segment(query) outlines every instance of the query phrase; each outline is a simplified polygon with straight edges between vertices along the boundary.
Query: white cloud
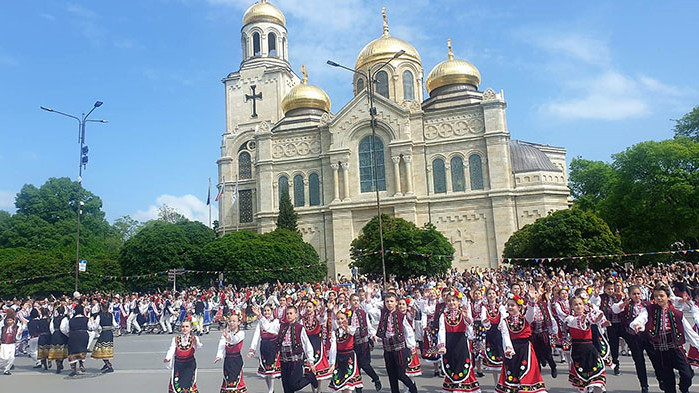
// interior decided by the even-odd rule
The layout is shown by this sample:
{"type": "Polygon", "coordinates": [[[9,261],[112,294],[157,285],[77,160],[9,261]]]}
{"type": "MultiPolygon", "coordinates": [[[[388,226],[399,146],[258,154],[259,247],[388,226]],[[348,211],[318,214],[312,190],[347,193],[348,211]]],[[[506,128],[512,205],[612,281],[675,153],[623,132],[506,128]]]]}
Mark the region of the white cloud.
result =
{"type": "Polygon", "coordinates": [[[164,205],[174,208],[177,212],[183,215],[188,219],[201,222],[208,226],[208,208],[204,200],[203,202],[195,196],[191,194],[180,196],[176,196],[165,194],[158,196],[155,204],[150,206],[145,210],[138,210],[131,217],[140,221],[146,221],[158,218],[158,209],[164,205]]]}
{"type": "Polygon", "coordinates": [[[563,34],[551,32],[537,31],[532,31],[528,32],[523,32],[522,38],[532,44],[551,53],[590,64],[605,65],[611,61],[610,49],[605,41],[595,37],[587,36],[575,33],[563,34]]]}
{"type": "Polygon", "coordinates": [[[0,210],[5,210],[14,211],[15,207],[14,203],[15,201],[16,192],[5,190],[0,190],[0,210]]]}

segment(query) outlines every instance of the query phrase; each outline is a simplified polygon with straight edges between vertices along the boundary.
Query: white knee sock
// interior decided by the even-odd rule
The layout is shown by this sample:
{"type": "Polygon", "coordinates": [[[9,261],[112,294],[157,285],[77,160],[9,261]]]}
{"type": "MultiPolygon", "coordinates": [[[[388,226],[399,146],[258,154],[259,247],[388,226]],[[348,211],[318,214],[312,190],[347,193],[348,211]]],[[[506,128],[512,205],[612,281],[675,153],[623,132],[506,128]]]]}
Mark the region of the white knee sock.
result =
{"type": "Polygon", "coordinates": [[[274,389],[274,378],[271,376],[266,376],[265,379],[267,385],[268,391],[268,393],[273,393],[274,389]]]}

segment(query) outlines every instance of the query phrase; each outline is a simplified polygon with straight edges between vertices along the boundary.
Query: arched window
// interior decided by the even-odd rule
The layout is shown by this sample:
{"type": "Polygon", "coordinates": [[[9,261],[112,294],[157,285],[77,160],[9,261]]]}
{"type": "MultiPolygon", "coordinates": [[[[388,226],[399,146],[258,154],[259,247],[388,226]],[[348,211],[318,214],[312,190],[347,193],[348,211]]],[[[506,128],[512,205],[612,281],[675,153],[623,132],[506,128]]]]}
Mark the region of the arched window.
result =
{"type": "Polygon", "coordinates": [[[433,161],[433,175],[434,193],[446,193],[447,191],[446,181],[445,166],[444,161],[440,158],[438,158],[433,161]]]}
{"type": "Polygon", "coordinates": [[[385,172],[383,144],[381,140],[377,137],[375,141],[371,135],[361,139],[359,146],[359,159],[360,181],[360,186],[361,192],[371,192],[376,190],[374,187],[374,153],[375,151],[377,164],[376,167],[376,179],[378,183],[378,189],[382,191],[386,190],[385,172]]]}
{"type": "Polygon", "coordinates": [[[469,170],[471,186],[471,190],[480,190],[484,189],[484,183],[482,169],[482,161],[480,156],[476,154],[472,154],[469,158],[469,170]]]}
{"type": "Polygon", "coordinates": [[[286,176],[281,176],[278,180],[278,184],[279,200],[281,201],[282,196],[284,193],[288,194],[289,192],[288,179],[286,176]]]}
{"type": "Polygon", "coordinates": [[[320,205],[320,186],[319,177],[317,173],[311,173],[309,176],[309,206],[316,206],[320,205]]]}
{"type": "Polygon", "coordinates": [[[389,92],[388,75],[386,71],[381,71],[376,74],[376,92],[384,97],[389,98],[389,92]]]}
{"type": "Polygon", "coordinates": [[[253,55],[255,56],[259,56],[261,55],[261,51],[260,34],[256,32],[253,35],[253,55]]]}
{"type": "Polygon", "coordinates": [[[303,207],[305,204],[304,185],[304,181],[303,176],[299,175],[294,176],[293,182],[294,196],[294,207],[303,207]]]}
{"type": "Polygon", "coordinates": [[[364,90],[364,81],[362,78],[358,78],[356,88],[357,94],[364,90]]]}
{"type": "Polygon", "coordinates": [[[463,161],[461,157],[455,155],[450,161],[451,172],[452,186],[453,191],[465,191],[465,178],[464,174],[463,161]]]}
{"type": "Polygon", "coordinates": [[[239,202],[239,223],[249,223],[253,222],[253,211],[252,194],[252,190],[240,190],[238,196],[239,202]]]}
{"type": "Polygon", "coordinates": [[[241,45],[243,53],[242,56],[243,60],[247,59],[249,55],[248,54],[247,40],[245,36],[243,36],[241,41],[241,45]]]}
{"type": "Polygon", "coordinates": [[[402,75],[403,89],[403,98],[406,100],[412,100],[415,98],[414,93],[414,89],[413,74],[409,70],[405,70],[402,75]]]}
{"type": "Polygon", "coordinates": [[[245,151],[240,154],[238,158],[239,172],[239,179],[241,180],[252,179],[251,160],[251,155],[245,151]]]}
{"type": "Polygon", "coordinates": [[[277,56],[277,48],[276,35],[273,33],[269,33],[268,36],[268,55],[271,56],[277,56]]]}

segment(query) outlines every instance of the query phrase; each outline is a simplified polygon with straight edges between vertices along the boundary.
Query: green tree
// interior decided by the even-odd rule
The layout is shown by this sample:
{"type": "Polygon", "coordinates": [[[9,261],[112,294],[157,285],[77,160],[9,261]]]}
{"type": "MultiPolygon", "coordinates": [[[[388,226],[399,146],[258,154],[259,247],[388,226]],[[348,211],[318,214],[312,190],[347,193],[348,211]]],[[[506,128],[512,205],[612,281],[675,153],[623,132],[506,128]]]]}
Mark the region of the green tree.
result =
{"type": "Polygon", "coordinates": [[[128,215],[117,218],[114,222],[113,226],[123,243],[129,239],[139,231],[143,227],[143,223],[139,222],[139,221],[132,218],[128,215]]]}
{"type": "Polygon", "coordinates": [[[297,224],[298,215],[295,211],[290,199],[289,193],[285,189],[282,193],[280,200],[279,214],[276,222],[277,228],[282,229],[286,229],[292,231],[298,231],[297,224]]]}
{"type": "Polygon", "coordinates": [[[266,282],[317,282],[325,279],[327,272],[326,264],[321,264],[317,253],[311,245],[305,242],[299,233],[285,229],[277,229],[274,231],[262,234],[258,234],[248,231],[241,231],[228,234],[211,242],[204,247],[202,253],[202,265],[207,270],[219,271],[224,270],[238,272],[226,274],[225,278],[229,283],[240,284],[254,284],[266,282]],[[255,271],[261,269],[283,269],[272,271],[255,271]]]}
{"type": "Polygon", "coordinates": [[[692,111],[686,114],[680,119],[675,121],[676,123],[674,129],[676,138],[681,137],[688,137],[694,141],[699,143],[699,106],[694,107],[692,111]]]}
{"type": "MultiPolygon", "coordinates": [[[[592,213],[576,208],[556,211],[548,216],[537,219],[534,223],[526,225],[512,235],[504,245],[503,258],[548,258],[618,254],[623,253],[620,244],[620,239],[612,233],[609,227],[603,220],[592,213]]],[[[552,265],[559,265],[563,263],[570,265],[583,266],[589,261],[585,259],[574,261],[567,260],[563,261],[543,260],[539,262],[552,265]]],[[[538,263],[536,262],[515,261],[515,263],[525,265],[538,263]]],[[[599,260],[605,262],[610,262],[610,259],[599,260]]]]}
{"type": "MultiPolygon", "coordinates": [[[[120,266],[124,274],[129,276],[161,272],[174,268],[194,269],[198,267],[202,247],[215,239],[215,233],[209,228],[199,222],[185,221],[175,224],[158,220],[148,222],[138,233],[125,242],[119,255],[120,266]]],[[[167,276],[163,275],[144,280],[138,280],[131,282],[130,286],[139,289],[152,289],[168,287],[167,276]]]]}
{"type": "MultiPolygon", "coordinates": [[[[382,218],[382,225],[384,241],[384,250],[393,251],[385,254],[386,273],[401,278],[424,276],[432,276],[447,273],[451,267],[454,248],[446,238],[429,222],[423,228],[419,228],[414,224],[401,218],[394,218],[384,214],[382,218]],[[427,257],[422,255],[431,255],[427,257]]],[[[353,261],[353,265],[359,269],[359,273],[377,276],[382,275],[383,266],[381,261],[378,217],[375,217],[364,226],[360,235],[352,241],[350,251],[353,261]]]]}
{"type": "Polygon", "coordinates": [[[179,213],[175,208],[171,207],[164,203],[158,210],[158,219],[170,223],[175,224],[188,220],[185,216],[179,213]]]}
{"type": "Polygon", "coordinates": [[[699,247],[699,143],[687,138],[678,138],[659,142],[651,141],[639,143],[618,154],[613,155],[615,170],[617,174],[611,186],[609,195],[599,205],[600,214],[611,228],[620,230],[623,248],[629,252],[637,252],[667,250],[674,242],[683,242],[694,248],[699,247]]]}
{"type": "Polygon", "coordinates": [[[570,165],[569,186],[571,191],[571,195],[574,199],[576,207],[586,210],[596,212],[598,208],[599,203],[609,195],[610,189],[616,175],[614,167],[610,164],[600,161],[592,161],[578,157],[573,159],[570,165]]]}

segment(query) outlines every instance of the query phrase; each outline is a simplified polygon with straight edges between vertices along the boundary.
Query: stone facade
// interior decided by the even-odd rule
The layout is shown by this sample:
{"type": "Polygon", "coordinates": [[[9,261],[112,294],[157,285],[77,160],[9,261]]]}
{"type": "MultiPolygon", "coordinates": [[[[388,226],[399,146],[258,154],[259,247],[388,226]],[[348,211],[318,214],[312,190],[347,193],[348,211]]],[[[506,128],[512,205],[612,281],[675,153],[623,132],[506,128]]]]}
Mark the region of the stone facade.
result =
{"type": "MultiPolygon", "coordinates": [[[[382,212],[414,222],[419,226],[431,221],[455,246],[455,267],[480,266],[497,266],[505,243],[515,230],[555,210],[568,208],[569,194],[564,148],[511,140],[507,125],[504,93],[489,88],[482,92],[474,88],[443,88],[423,101],[423,72],[419,61],[398,59],[385,69],[389,77],[388,97],[375,93],[378,123],[376,133],[381,144],[385,189],[379,190],[382,212]],[[407,70],[414,79],[403,80],[407,70]],[[406,90],[412,82],[412,97],[406,90]]],[[[223,135],[219,160],[219,187],[226,187],[219,204],[219,231],[250,230],[264,232],[275,229],[280,189],[287,187],[299,217],[299,228],[305,240],[313,245],[328,265],[330,277],[348,273],[350,243],[377,212],[375,192],[367,180],[366,139],[371,133],[367,92],[355,77],[355,97],[334,114],[315,109],[297,109],[283,114],[280,101],[301,80],[288,65],[287,29],[279,23],[262,21],[247,24],[242,28],[243,60],[240,70],[224,78],[226,105],[226,131],[223,135]],[[272,32],[278,51],[270,54],[268,42],[260,42],[260,52],[254,53],[252,40],[264,37],[268,40],[272,32]],[[231,202],[237,184],[238,193],[235,205],[231,202]]]]}

